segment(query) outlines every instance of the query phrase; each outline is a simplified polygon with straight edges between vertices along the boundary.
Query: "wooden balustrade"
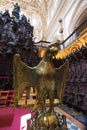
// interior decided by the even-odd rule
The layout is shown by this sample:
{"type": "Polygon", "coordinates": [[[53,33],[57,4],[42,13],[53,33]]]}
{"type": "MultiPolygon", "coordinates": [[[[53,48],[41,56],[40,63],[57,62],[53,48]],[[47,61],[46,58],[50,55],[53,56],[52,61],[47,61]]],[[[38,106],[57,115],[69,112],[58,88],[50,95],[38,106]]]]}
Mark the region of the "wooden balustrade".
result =
{"type": "Polygon", "coordinates": [[[4,107],[13,105],[14,99],[14,91],[13,90],[3,91],[1,89],[0,94],[0,107],[4,107]]]}
{"type": "MultiPolygon", "coordinates": [[[[0,107],[13,106],[14,102],[14,90],[2,91],[1,89],[0,94],[0,107]]],[[[28,99],[27,97],[27,105],[29,105],[30,106],[35,104],[36,102],[36,98],[37,92],[35,91],[34,93],[32,86],[30,92],[28,99]]],[[[18,105],[20,106],[24,106],[26,101],[26,95],[27,91],[25,89],[20,99],[19,100],[18,105]]],[[[58,99],[54,99],[54,104],[58,104],[59,102],[59,100],[58,99]]],[[[46,103],[49,107],[49,99],[46,99],[46,103]]]]}

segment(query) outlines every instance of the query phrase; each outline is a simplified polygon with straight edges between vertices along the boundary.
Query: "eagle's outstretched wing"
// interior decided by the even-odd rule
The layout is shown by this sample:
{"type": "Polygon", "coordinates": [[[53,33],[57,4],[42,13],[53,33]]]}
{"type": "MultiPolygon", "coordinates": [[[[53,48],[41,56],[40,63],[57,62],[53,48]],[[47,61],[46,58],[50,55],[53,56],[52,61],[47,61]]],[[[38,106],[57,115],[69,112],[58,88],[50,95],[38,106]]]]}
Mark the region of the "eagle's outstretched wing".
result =
{"type": "Polygon", "coordinates": [[[14,56],[13,63],[13,82],[14,92],[15,90],[14,95],[14,105],[17,106],[18,105],[18,101],[21,96],[23,92],[26,87],[34,86],[35,84],[36,74],[35,67],[30,67],[22,61],[19,54],[17,54],[14,56]]]}
{"type": "Polygon", "coordinates": [[[66,59],[65,63],[58,68],[55,69],[55,77],[54,75],[55,81],[55,89],[57,92],[57,98],[58,98],[60,103],[62,103],[63,99],[64,93],[66,82],[68,72],[69,66],[69,61],[67,60],[66,59]]]}

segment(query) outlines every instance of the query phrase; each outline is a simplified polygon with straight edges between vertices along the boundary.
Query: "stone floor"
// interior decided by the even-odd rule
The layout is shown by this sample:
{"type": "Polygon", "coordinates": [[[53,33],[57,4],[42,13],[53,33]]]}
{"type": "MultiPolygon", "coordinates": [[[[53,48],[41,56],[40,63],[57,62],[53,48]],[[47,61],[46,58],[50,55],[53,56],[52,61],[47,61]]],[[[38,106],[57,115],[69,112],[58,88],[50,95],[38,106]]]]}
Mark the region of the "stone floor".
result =
{"type": "Polygon", "coordinates": [[[79,112],[75,110],[74,109],[67,106],[67,105],[61,104],[63,105],[59,105],[59,109],[60,108],[66,112],[80,122],[84,125],[86,126],[86,130],[87,130],[87,115],[85,115],[81,112],[79,112]]]}

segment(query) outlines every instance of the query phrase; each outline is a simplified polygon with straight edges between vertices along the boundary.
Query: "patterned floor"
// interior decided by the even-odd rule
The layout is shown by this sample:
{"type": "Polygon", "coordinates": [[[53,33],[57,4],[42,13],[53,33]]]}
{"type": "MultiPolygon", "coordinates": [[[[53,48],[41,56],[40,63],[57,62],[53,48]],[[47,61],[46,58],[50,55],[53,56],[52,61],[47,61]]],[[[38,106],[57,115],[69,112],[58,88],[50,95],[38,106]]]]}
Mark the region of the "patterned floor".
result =
{"type": "MultiPolygon", "coordinates": [[[[67,118],[66,117],[66,122],[68,130],[82,130],[79,128],[67,118]]],[[[55,111],[58,115],[59,118],[62,119],[62,114],[61,114],[57,111],[55,111]]],[[[63,120],[62,121],[63,123],[63,120]]]]}
{"type": "Polygon", "coordinates": [[[66,118],[67,126],[68,130],[82,130],[79,128],[69,120],[67,119],[66,118]]]}
{"type": "MultiPolygon", "coordinates": [[[[84,125],[85,125],[86,129],[87,130],[87,116],[80,112],[75,111],[73,108],[70,108],[66,105],[61,105],[63,106],[59,106],[59,107],[68,113],[73,117],[84,125]]],[[[80,128],[79,128],[69,120],[67,119],[66,118],[68,130],[80,130],[80,128]]]]}
{"type": "Polygon", "coordinates": [[[86,116],[81,113],[77,114],[79,115],[73,115],[73,117],[79,121],[86,126],[86,130],[87,130],[87,116],[86,116]]]}

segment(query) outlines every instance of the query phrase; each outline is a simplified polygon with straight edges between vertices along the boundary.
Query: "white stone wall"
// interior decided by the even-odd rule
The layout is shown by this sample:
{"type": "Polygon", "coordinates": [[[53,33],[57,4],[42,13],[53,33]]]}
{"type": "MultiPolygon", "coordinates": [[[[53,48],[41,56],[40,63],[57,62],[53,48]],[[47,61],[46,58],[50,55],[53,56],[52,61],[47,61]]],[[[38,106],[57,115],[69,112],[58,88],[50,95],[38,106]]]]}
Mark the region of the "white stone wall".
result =
{"type": "MultiPolygon", "coordinates": [[[[56,5],[56,9],[54,14],[51,19],[49,23],[49,25],[46,31],[45,36],[47,41],[51,41],[55,38],[57,38],[61,41],[66,39],[75,29],[77,26],[78,28],[78,24],[79,26],[82,20],[83,22],[87,17],[86,18],[87,14],[87,11],[83,11],[87,9],[87,0],[61,0],[61,1],[59,0],[59,4],[58,1],[55,3],[59,5],[58,6],[56,5]],[[59,22],[60,19],[62,19],[62,23],[59,22]],[[60,33],[61,29],[63,30],[63,33],[60,33]]],[[[70,42],[65,45],[67,46],[70,42]]],[[[51,15],[51,12],[50,13],[51,15]]]]}

